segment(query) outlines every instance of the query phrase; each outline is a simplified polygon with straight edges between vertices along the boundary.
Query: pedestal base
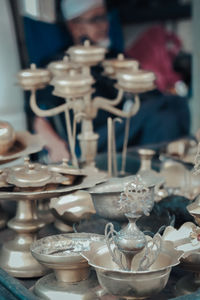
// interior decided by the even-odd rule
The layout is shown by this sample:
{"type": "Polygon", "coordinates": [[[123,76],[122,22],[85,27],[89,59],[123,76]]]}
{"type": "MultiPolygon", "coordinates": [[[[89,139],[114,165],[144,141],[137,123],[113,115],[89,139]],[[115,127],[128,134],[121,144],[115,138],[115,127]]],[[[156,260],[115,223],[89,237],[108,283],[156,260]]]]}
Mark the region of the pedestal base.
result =
{"type": "Polygon", "coordinates": [[[98,282],[97,280],[94,272],[91,272],[91,274],[89,278],[85,280],[78,283],[74,283],[70,284],[63,282],[58,282],[55,277],[54,273],[49,274],[42,278],[37,281],[35,285],[33,290],[35,295],[42,298],[43,299],[55,300],[56,299],[63,300],[70,299],[79,300],[88,299],[94,300],[94,298],[88,298],[87,296],[90,292],[93,289],[98,286],[98,282]]]}
{"type": "Polygon", "coordinates": [[[3,245],[0,251],[0,267],[2,268],[12,276],[20,278],[27,278],[38,277],[43,275],[47,273],[47,269],[41,265],[35,260],[31,254],[30,249],[30,247],[31,243],[21,244],[19,239],[17,244],[16,240],[15,240],[7,242],[3,245]]]}
{"type": "Polygon", "coordinates": [[[196,292],[200,287],[200,282],[197,281],[196,282],[194,273],[192,273],[180,279],[176,285],[176,289],[175,292],[177,296],[186,295],[196,292]]]}

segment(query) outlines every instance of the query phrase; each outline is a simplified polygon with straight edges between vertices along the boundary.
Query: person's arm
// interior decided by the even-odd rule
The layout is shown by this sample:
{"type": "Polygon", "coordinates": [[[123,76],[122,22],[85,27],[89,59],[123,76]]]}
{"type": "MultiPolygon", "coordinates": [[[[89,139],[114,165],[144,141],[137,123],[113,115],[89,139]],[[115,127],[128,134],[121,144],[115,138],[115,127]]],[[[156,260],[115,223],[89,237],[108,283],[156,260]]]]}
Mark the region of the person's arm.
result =
{"type": "Polygon", "coordinates": [[[64,158],[68,158],[69,160],[70,155],[68,150],[67,143],[59,137],[50,124],[46,119],[38,117],[34,117],[34,129],[36,133],[40,134],[40,135],[43,139],[44,140],[46,145],[45,147],[48,151],[49,152],[49,156],[52,162],[56,162],[60,161],[64,158]]]}

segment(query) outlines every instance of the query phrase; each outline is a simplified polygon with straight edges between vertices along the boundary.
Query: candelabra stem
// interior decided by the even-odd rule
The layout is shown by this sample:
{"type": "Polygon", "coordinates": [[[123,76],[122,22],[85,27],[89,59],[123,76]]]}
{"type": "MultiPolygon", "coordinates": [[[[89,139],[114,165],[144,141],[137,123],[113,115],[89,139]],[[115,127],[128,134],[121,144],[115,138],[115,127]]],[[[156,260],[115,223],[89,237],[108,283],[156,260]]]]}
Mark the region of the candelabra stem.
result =
{"type": "Polygon", "coordinates": [[[66,107],[65,110],[66,129],[67,130],[69,145],[72,158],[72,163],[77,169],[78,167],[78,162],[75,152],[75,144],[72,134],[72,132],[70,118],[68,107],[66,107]]]}

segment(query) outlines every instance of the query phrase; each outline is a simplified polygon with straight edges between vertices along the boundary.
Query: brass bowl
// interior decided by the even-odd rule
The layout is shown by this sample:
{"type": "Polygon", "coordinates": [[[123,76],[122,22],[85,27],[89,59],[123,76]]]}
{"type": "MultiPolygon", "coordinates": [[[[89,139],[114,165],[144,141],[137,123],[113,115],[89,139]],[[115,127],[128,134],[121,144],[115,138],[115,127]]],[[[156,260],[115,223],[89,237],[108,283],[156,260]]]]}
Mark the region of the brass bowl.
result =
{"type": "Polygon", "coordinates": [[[104,237],[100,235],[95,234],[81,233],[73,233],[71,234],[65,234],[55,235],[43,238],[34,242],[31,246],[31,252],[35,259],[40,263],[48,268],[53,269],[57,280],[58,281],[70,283],[79,281],[84,280],[88,277],[89,273],[89,266],[86,259],[81,256],[80,251],[88,251],[90,248],[90,243],[93,241],[98,241],[104,239],[104,237]]]}
{"type": "Polygon", "coordinates": [[[96,242],[92,243],[89,251],[82,254],[88,261],[91,266],[95,268],[100,285],[109,293],[116,296],[129,299],[144,299],[152,296],[159,293],[166,285],[170,274],[171,268],[179,264],[179,260],[183,254],[183,251],[174,251],[173,243],[169,242],[163,242],[162,250],[154,264],[146,271],[124,271],[120,269],[113,261],[106,244],[102,242],[96,242]]]}
{"type": "MultiPolygon", "coordinates": [[[[91,194],[93,203],[97,214],[102,217],[106,219],[120,221],[125,221],[127,220],[125,216],[124,217],[124,212],[120,209],[119,204],[120,195],[123,190],[125,185],[130,182],[135,178],[135,174],[134,176],[129,176],[122,178],[112,178],[107,181],[107,182],[100,184],[95,187],[88,190],[89,193],[91,194]]],[[[149,189],[150,189],[152,196],[152,206],[153,208],[154,192],[154,185],[153,183],[152,185],[150,181],[147,184],[149,189]]]]}

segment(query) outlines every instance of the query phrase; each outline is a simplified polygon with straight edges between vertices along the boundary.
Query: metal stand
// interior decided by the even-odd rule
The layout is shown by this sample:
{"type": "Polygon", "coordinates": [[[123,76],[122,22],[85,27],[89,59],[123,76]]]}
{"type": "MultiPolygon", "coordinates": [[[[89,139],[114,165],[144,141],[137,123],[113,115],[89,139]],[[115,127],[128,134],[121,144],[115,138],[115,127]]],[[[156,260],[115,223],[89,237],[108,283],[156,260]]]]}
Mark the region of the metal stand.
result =
{"type": "Polygon", "coordinates": [[[46,269],[35,260],[32,256],[30,250],[30,246],[36,238],[37,231],[45,225],[45,222],[39,220],[36,214],[36,204],[34,200],[19,200],[17,207],[16,216],[8,222],[8,227],[16,232],[16,237],[12,240],[5,243],[2,247],[0,253],[0,266],[11,275],[15,277],[29,278],[33,277],[37,277],[42,275],[46,273],[46,269]]]}

